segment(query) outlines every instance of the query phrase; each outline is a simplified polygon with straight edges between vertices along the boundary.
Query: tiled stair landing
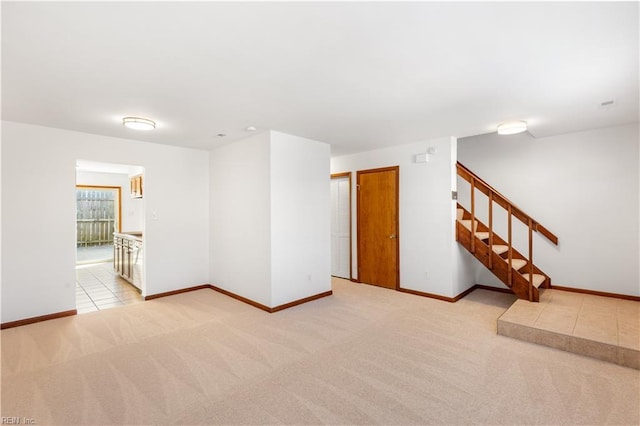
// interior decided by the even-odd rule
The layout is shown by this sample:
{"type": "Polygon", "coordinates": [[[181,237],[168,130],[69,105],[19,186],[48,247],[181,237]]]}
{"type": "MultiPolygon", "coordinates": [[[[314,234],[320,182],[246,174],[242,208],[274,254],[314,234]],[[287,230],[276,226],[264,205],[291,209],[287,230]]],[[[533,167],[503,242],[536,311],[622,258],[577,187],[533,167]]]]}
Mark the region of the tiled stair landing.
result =
{"type": "Polygon", "coordinates": [[[542,292],[539,303],[532,303],[525,300],[517,300],[498,320],[498,334],[614,363],[636,369],[640,369],[640,302],[598,296],[551,289],[547,289],[542,292]]]}

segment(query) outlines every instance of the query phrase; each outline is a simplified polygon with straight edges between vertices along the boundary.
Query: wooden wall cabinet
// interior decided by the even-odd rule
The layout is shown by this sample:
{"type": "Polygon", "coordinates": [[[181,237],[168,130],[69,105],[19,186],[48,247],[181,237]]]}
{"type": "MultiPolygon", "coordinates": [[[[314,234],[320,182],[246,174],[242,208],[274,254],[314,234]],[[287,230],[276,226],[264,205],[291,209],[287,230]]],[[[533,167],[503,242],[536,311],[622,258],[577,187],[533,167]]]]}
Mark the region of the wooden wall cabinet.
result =
{"type": "Polygon", "coordinates": [[[143,177],[142,175],[139,175],[131,177],[130,182],[130,186],[131,198],[142,198],[143,196],[143,177]]]}

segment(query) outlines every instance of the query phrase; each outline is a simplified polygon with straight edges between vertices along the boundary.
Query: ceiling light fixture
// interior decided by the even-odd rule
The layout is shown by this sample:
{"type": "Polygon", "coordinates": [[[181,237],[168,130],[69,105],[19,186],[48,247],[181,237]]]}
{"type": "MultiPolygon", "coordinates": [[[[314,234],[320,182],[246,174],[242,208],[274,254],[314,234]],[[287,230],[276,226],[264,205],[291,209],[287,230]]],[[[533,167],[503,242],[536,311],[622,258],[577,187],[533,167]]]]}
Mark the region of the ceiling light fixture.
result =
{"type": "Polygon", "coordinates": [[[248,126],[245,130],[249,132],[253,132],[257,130],[258,129],[254,126],[248,126]]]}
{"type": "Polygon", "coordinates": [[[524,121],[516,121],[510,122],[503,123],[497,126],[497,133],[500,135],[510,135],[519,133],[523,132],[527,130],[527,123],[524,121]]]}
{"type": "Polygon", "coordinates": [[[156,123],[149,119],[137,117],[125,117],[121,120],[123,120],[123,125],[129,128],[137,130],[152,130],[156,128],[156,123]]]}

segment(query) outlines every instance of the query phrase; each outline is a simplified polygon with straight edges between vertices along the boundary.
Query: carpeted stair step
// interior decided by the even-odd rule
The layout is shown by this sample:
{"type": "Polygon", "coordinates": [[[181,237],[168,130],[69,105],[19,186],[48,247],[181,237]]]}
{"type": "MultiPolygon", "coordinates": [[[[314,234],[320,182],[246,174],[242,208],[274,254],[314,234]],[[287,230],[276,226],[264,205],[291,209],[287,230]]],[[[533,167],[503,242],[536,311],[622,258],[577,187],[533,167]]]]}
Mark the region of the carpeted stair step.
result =
{"type": "Polygon", "coordinates": [[[483,240],[485,240],[489,238],[489,232],[476,232],[475,235],[478,239],[483,240]]]}
{"type": "MultiPolygon", "coordinates": [[[[488,239],[489,237],[489,232],[475,232],[475,236],[481,240],[488,239]]],[[[466,219],[464,220],[459,220],[465,228],[471,231],[471,224],[472,220],[470,219],[466,219]]],[[[479,223],[476,219],[475,223],[475,227],[473,228],[477,229],[479,223]]]]}
{"type": "MultiPolygon", "coordinates": [[[[533,274],[533,286],[537,288],[545,281],[546,277],[543,275],[537,274],[533,274]]],[[[528,281],[529,281],[529,274],[527,273],[523,274],[524,278],[528,281]]]]}
{"type": "MultiPolygon", "coordinates": [[[[527,261],[523,259],[512,259],[512,268],[518,270],[525,266],[527,263],[527,261]]],[[[504,260],[508,263],[509,262],[508,258],[504,260]]]]}
{"type": "Polygon", "coordinates": [[[495,253],[499,255],[504,253],[508,251],[508,246],[506,245],[494,245],[493,244],[492,249],[495,253]]]}
{"type": "MultiPolygon", "coordinates": [[[[461,224],[467,229],[471,231],[471,224],[472,220],[470,219],[466,219],[464,220],[460,220],[461,224]]],[[[477,229],[478,223],[476,220],[475,224],[475,228],[477,229]]]]}
{"type": "Polygon", "coordinates": [[[457,220],[461,220],[463,219],[464,211],[463,209],[458,208],[457,211],[457,220]]]}

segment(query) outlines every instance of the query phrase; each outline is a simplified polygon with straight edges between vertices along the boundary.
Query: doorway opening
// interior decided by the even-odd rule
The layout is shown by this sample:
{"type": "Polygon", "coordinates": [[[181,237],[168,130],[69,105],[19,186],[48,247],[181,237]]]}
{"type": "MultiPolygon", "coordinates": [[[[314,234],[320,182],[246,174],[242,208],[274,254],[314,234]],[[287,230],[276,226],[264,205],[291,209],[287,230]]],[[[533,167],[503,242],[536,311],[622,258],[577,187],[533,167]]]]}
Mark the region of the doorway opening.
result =
{"type": "Polygon", "coordinates": [[[76,160],[76,309],[79,314],[86,313],[143,301],[144,275],[144,211],[143,184],[144,168],[136,166],[81,160],[76,160]]]}

